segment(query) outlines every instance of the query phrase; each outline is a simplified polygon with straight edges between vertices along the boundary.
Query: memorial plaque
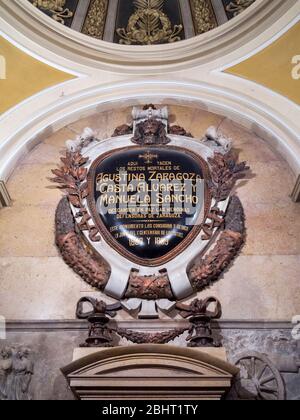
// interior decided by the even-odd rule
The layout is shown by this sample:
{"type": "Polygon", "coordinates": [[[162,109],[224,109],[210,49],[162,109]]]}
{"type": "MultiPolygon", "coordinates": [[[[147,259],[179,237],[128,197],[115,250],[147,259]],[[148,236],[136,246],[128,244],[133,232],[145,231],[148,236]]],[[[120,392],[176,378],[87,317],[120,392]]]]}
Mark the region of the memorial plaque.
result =
{"type": "Polygon", "coordinates": [[[246,236],[244,211],[235,189],[238,180],[245,177],[249,168],[245,162],[239,162],[237,152],[232,150],[232,140],[219,133],[217,129],[210,127],[203,138],[196,142],[182,126],[170,126],[167,107],[157,108],[151,104],[132,110],[132,124],[115,128],[113,136],[104,143],[95,137],[91,129],[87,129],[74,140],[67,140],[67,149],[58,168],[52,170],[53,180],[65,193],[56,210],[56,243],[65,262],[91,286],[124,303],[124,308],[129,311],[140,311],[140,317],[158,317],[157,309],[172,310],[174,301],[183,299],[210,286],[219,279],[224,271],[242,249],[246,236]],[[158,301],[151,304],[147,301],[158,301]]]}
{"type": "Polygon", "coordinates": [[[106,241],[116,250],[128,259],[141,265],[156,266],[168,261],[185,249],[198,234],[207,215],[210,204],[209,192],[206,183],[209,178],[207,163],[199,156],[190,151],[181,148],[168,146],[169,147],[133,147],[104,154],[94,161],[90,169],[88,176],[89,193],[88,202],[94,221],[106,241]]]}

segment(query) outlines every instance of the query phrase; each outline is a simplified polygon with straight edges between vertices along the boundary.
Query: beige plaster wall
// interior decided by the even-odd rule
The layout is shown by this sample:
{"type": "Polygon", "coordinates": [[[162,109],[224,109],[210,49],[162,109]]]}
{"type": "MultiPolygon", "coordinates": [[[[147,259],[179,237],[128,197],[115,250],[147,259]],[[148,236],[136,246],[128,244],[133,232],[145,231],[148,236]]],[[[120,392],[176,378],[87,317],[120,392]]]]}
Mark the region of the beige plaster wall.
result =
{"type": "MultiPolygon", "coordinates": [[[[289,197],[293,184],[293,176],[285,162],[258,137],[224,118],[211,113],[186,107],[170,106],[172,123],[178,123],[192,132],[195,137],[202,137],[208,125],[216,125],[227,135],[233,138],[235,147],[240,150],[240,158],[248,161],[251,166],[254,176],[250,181],[241,181],[238,191],[245,208],[247,219],[247,242],[242,253],[220,281],[201,296],[215,295],[222,301],[224,319],[257,319],[288,320],[300,311],[300,290],[299,286],[300,272],[300,205],[292,202],[289,197]]],[[[60,257],[54,243],[54,212],[62,193],[51,186],[48,179],[51,175],[50,170],[56,166],[65,141],[89,126],[97,130],[99,138],[105,138],[111,134],[116,126],[130,121],[130,108],[119,111],[107,112],[89,117],[72,124],[47,138],[30,152],[21,162],[9,180],[8,187],[13,200],[13,207],[0,210],[0,314],[9,319],[73,319],[77,300],[84,294],[100,294],[95,292],[67,267],[60,257]]],[[[123,312],[119,316],[123,318],[131,318],[123,312]]]]}

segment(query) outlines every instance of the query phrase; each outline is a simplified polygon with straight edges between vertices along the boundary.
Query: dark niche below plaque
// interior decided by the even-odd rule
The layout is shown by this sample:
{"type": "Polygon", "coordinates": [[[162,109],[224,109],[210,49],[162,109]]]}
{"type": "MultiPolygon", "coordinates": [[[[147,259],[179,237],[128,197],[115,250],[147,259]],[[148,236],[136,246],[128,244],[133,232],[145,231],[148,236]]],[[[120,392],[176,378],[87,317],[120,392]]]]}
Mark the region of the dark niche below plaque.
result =
{"type": "Polygon", "coordinates": [[[192,152],[181,148],[166,146],[168,147],[135,147],[114,151],[101,156],[93,163],[88,175],[89,191],[88,203],[95,222],[107,242],[116,250],[128,259],[141,265],[156,266],[166,262],[173,258],[185,249],[198,234],[210,204],[210,199],[206,183],[209,177],[206,162],[192,152]]]}

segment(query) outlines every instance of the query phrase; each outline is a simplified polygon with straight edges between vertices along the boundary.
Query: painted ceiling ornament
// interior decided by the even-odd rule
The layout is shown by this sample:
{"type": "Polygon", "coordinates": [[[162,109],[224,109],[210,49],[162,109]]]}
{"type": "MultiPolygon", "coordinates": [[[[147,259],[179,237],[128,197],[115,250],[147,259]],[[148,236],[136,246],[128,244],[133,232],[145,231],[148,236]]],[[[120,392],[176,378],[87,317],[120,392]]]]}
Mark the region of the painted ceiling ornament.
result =
{"type": "Polygon", "coordinates": [[[59,168],[52,171],[55,176],[53,180],[66,193],[56,210],[56,243],[66,263],[90,285],[121,302],[124,308],[130,312],[140,311],[140,318],[157,317],[159,311],[171,311],[174,307],[174,303],[208,287],[217,280],[240,251],[245,239],[245,224],[243,207],[235,191],[236,182],[245,176],[248,168],[245,163],[238,163],[238,157],[232,148],[232,141],[210,127],[201,142],[188,136],[185,129],[169,127],[167,108],[155,109],[151,106],[148,110],[133,108],[133,125],[117,130],[110,139],[99,141],[90,129],[85,129],[83,134],[72,141],[67,141],[67,150],[59,168]]]}
{"type": "Polygon", "coordinates": [[[241,13],[245,10],[255,2],[255,0],[235,0],[231,2],[226,6],[226,11],[231,13],[235,16],[239,15],[241,13]]]}
{"type": "Polygon", "coordinates": [[[73,13],[69,9],[65,7],[66,3],[66,0],[34,0],[32,5],[44,11],[49,12],[52,18],[58,22],[62,24],[65,24],[65,19],[67,19],[73,17],[73,13]]]}
{"type": "Polygon", "coordinates": [[[205,33],[217,27],[218,25],[212,5],[210,1],[204,0],[190,0],[190,5],[194,23],[195,33],[197,35],[201,35],[199,34],[205,33]]]}
{"type": "Polygon", "coordinates": [[[130,17],[126,28],[118,28],[116,31],[120,39],[119,43],[129,45],[133,44],[142,45],[147,45],[163,43],[170,43],[178,41],[182,38],[179,36],[183,29],[181,24],[172,26],[172,24],[168,16],[163,12],[164,0],[134,0],[133,3],[136,10],[130,17]]]}

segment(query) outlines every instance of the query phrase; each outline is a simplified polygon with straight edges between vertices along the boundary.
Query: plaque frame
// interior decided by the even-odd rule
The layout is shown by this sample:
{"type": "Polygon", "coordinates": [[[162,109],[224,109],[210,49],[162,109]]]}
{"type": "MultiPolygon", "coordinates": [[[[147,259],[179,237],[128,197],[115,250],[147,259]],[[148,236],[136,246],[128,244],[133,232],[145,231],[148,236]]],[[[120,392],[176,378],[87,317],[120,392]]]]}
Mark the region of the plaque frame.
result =
{"type": "Polygon", "coordinates": [[[125,258],[136,264],[147,267],[157,267],[169,262],[191,245],[191,244],[200,233],[207,217],[212,203],[212,196],[209,184],[211,181],[211,174],[207,162],[199,155],[190,150],[183,147],[170,145],[166,146],[148,145],[147,147],[139,146],[131,146],[123,147],[104,153],[94,160],[88,171],[87,178],[88,191],[87,202],[93,221],[103,238],[111,247],[125,258]],[[94,196],[94,185],[96,173],[96,168],[106,159],[117,153],[142,149],[142,148],[151,150],[151,148],[158,148],[162,150],[174,150],[191,156],[197,163],[201,169],[203,176],[203,181],[205,182],[204,201],[204,217],[200,224],[195,224],[191,230],[183,240],[170,251],[166,254],[158,258],[143,258],[136,256],[119,243],[108,230],[97,211],[94,196]]]}

